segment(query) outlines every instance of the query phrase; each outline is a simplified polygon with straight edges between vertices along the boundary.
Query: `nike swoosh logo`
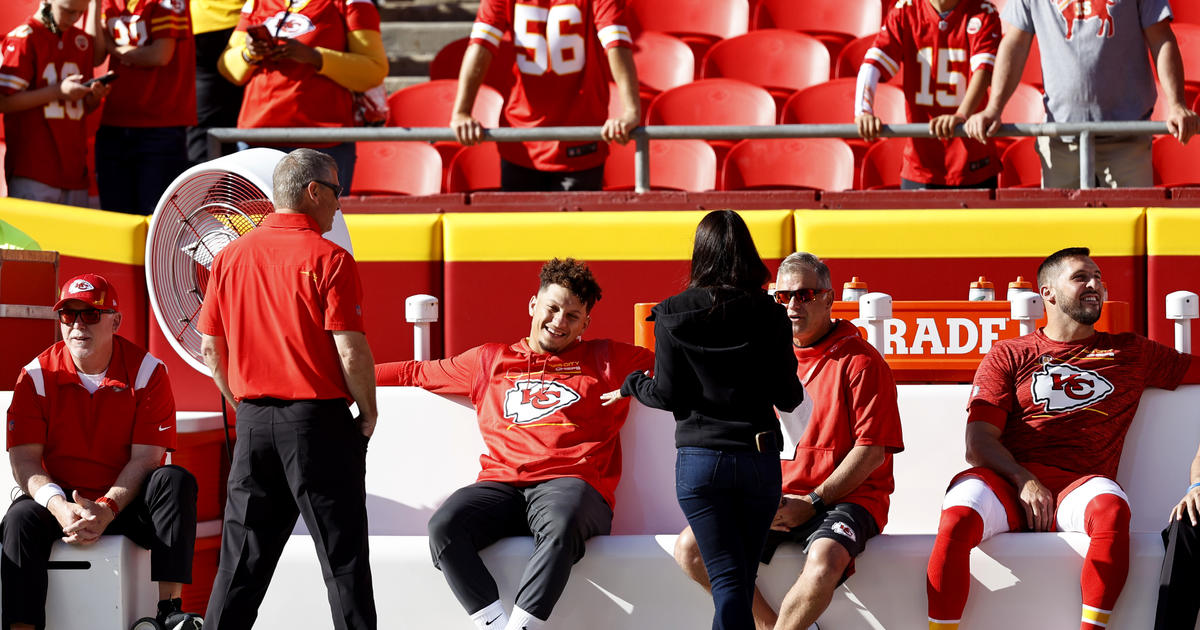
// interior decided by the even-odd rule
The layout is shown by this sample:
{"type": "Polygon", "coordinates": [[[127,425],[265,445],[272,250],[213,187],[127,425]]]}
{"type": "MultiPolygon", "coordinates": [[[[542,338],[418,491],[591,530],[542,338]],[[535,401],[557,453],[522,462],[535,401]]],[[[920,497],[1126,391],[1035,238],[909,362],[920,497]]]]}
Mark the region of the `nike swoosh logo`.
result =
{"type": "Polygon", "coordinates": [[[158,427],[158,431],[163,431],[167,430],[171,428],[171,425],[168,425],[164,426],[160,426],[158,427]]]}
{"type": "Polygon", "coordinates": [[[490,625],[496,621],[502,616],[498,615],[492,619],[485,622],[485,625],[490,625]]]}

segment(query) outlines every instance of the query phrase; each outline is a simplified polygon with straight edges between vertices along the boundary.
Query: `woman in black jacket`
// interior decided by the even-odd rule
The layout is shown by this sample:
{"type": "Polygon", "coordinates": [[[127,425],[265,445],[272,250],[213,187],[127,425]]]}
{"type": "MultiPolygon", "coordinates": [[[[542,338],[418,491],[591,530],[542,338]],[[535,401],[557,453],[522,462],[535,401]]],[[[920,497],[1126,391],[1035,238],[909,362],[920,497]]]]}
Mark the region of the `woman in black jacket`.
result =
{"type": "Polygon", "coordinates": [[[652,311],[656,337],[654,378],[638,371],[628,376],[619,393],[634,396],[645,405],[673,412],[676,422],[676,485],[678,501],[696,537],[709,576],[715,608],[714,630],[754,629],[751,607],[757,568],[769,526],[779,504],[781,483],[779,457],[783,437],[773,407],[790,412],[804,399],[791,342],[791,326],[785,309],[769,297],[764,289],[770,273],[759,256],[745,222],[734,211],[725,210],[708,213],[697,227],[688,289],[657,304],[652,311]]]}

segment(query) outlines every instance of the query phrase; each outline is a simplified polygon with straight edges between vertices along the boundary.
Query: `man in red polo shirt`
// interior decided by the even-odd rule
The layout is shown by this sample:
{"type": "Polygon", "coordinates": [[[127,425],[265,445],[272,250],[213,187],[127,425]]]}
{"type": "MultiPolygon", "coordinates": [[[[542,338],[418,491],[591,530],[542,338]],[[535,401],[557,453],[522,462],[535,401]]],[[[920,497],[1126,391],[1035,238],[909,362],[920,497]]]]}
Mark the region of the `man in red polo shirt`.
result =
{"type": "Polygon", "coordinates": [[[346,250],[321,236],[331,228],[342,186],[334,158],[311,149],[297,149],[280,160],[273,173],[275,212],[266,216],[260,225],[222,250],[213,261],[211,278],[198,321],[205,361],[225,399],[237,406],[237,442],[230,471],[220,562],[207,613],[208,627],[226,630],[251,627],[280,555],[299,514],[312,533],[329,592],[335,629],[377,627],[368,552],[365,476],[366,445],[377,418],[372,354],[363,332],[362,289],[355,261],[346,250]],[[358,404],[359,417],[351,417],[349,404],[358,404]]]}
{"type": "Polygon", "coordinates": [[[188,471],[176,466],[160,466],[166,451],[174,448],[176,440],[175,406],[165,367],[158,359],[116,334],[121,322],[116,290],[101,276],[83,273],[64,284],[56,306],[62,339],[22,368],[8,412],[7,445],[15,479],[24,493],[11,505],[0,526],[3,549],[0,566],[4,628],[44,628],[48,559],[55,540],[83,546],[96,542],[101,534],[122,534],[151,551],[151,578],[159,583],[158,622],[174,630],[196,630],[204,624],[198,616],[181,612],[181,584],[190,582],[196,522],[196,481],[188,471]]]}
{"type": "Polygon", "coordinates": [[[582,340],[601,289],[587,266],[578,260],[555,258],[541,267],[539,292],[530,299],[531,328],[528,337],[512,344],[489,343],[440,361],[408,361],[382,364],[375,370],[379,385],[418,386],[439,394],[469,395],[477,411],[479,426],[488,450],[476,483],[455,491],[429,519],[429,541],[434,563],[445,575],[452,591],[480,630],[537,630],[543,627],[569,578],[572,565],[583,557],[587,538],[610,532],[615,489],[621,473],[620,431],[628,414],[628,401],[604,406],[600,394],[618,389],[629,372],[653,368],[653,353],[646,349],[609,340],[582,340]],[[534,551],[526,568],[511,617],[502,606],[495,581],[478,555],[480,550],[505,537],[534,535],[534,551]]]}
{"type": "MultiPolygon", "coordinates": [[[[783,498],[772,525],[762,559],[768,563],[781,542],[796,542],[805,545],[806,560],[800,576],[785,596],[778,615],[756,589],[753,610],[757,629],[804,630],[817,627],[815,622],[829,604],[835,589],[853,573],[853,559],[864,551],[867,541],[885,527],[893,488],[892,456],[903,449],[896,385],[885,361],[850,322],[831,319],[834,298],[829,269],[819,258],[807,253],[792,253],[780,263],[774,297],[785,306],[792,322],[794,351],[798,361],[798,373],[812,402],[811,421],[793,452],[782,452],[783,498]]],[[[675,559],[689,576],[708,588],[708,576],[690,527],[676,540],[675,559]]]]}

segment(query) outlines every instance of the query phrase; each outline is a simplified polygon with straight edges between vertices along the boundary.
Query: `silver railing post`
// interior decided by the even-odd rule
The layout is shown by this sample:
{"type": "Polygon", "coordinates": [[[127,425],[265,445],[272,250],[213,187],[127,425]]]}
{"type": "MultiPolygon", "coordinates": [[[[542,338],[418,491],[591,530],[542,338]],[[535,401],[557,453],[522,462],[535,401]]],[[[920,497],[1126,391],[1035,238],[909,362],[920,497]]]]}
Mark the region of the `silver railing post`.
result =
{"type": "Polygon", "coordinates": [[[635,145],[634,168],[635,166],[635,192],[640,193],[648,192],[650,189],[650,165],[649,136],[644,133],[635,133],[634,141],[635,145]]]}
{"type": "Polygon", "coordinates": [[[1084,130],[1079,135],[1079,156],[1080,178],[1080,189],[1090,189],[1094,187],[1095,171],[1094,165],[1095,149],[1093,136],[1091,130],[1084,130]]]}

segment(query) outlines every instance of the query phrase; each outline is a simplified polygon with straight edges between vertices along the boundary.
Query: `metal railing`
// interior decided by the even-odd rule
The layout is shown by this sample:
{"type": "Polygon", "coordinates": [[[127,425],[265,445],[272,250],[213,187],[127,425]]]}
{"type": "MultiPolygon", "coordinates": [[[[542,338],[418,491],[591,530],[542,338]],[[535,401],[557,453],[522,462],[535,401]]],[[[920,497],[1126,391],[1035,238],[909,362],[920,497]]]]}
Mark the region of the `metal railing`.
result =
{"type": "MultiPolygon", "coordinates": [[[[635,191],[644,193],[650,189],[649,140],[687,139],[720,140],[803,138],[858,138],[857,126],[850,124],[781,124],[765,126],[706,126],[692,125],[639,127],[632,134],[635,145],[635,191]]],[[[220,156],[222,144],[241,142],[253,144],[295,144],[377,141],[456,141],[453,132],[447,127],[407,128],[403,127],[354,127],[350,128],[210,128],[208,134],[209,159],[220,156]]],[[[1079,123],[1018,123],[1001,125],[997,136],[1021,137],[1026,136],[1077,137],[1080,145],[1080,189],[1092,189],[1095,175],[1095,138],[1168,134],[1165,121],[1116,121],[1079,123]]],[[[601,127],[544,127],[540,128],[496,128],[484,130],[484,141],[507,142],[556,140],[571,141],[601,141],[601,127]]],[[[926,124],[899,124],[882,126],[881,137],[932,137],[926,124]]],[[[961,127],[955,131],[957,136],[965,136],[961,127]]]]}

